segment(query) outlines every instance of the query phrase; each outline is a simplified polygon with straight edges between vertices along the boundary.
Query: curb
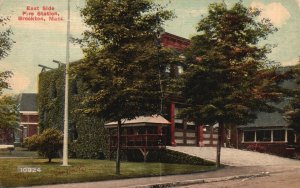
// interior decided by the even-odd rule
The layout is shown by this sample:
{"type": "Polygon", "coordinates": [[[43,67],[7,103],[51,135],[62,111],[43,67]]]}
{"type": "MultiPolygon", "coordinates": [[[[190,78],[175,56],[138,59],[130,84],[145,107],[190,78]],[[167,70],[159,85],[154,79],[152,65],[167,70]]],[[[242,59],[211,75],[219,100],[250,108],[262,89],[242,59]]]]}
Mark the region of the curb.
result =
{"type": "Polygon", "coordinates": [[[170,187],[183,186],[195,184],[209,183],[216,182],[234,180],[238,179],[251,178],[260,177],[269,176],[270,173],[268,172],[262,172],[257,174],[243,175],[231,176],[225,177],[215,178],[199,179],[189,180],[170,182],[163,183],[149,184],[143,185],[129,186],[129,188],[163,188],[170,187]]]}

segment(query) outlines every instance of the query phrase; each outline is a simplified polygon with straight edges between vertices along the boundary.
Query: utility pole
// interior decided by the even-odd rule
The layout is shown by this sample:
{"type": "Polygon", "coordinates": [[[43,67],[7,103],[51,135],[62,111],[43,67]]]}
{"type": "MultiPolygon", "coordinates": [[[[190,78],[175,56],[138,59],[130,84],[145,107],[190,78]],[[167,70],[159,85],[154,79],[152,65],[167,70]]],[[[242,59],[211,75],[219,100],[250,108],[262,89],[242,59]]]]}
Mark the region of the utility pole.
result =
{"type": "Polygon", "coordinates": [[[68,115],[69,111],[68,108],[68,104],[69,96],[68,98],[69,92],[68,93],[69,87],[69,64],[70,54],[69,50],[70,36],[70,0],[66,0],[68,1],[68,6],[67,25],[67,32],[66,51],[66,58],[65,77],[65,94],[64,113],[64,130],[63,149],[63,162],[62,166],[69,166],[68,163],[68,115]]]}

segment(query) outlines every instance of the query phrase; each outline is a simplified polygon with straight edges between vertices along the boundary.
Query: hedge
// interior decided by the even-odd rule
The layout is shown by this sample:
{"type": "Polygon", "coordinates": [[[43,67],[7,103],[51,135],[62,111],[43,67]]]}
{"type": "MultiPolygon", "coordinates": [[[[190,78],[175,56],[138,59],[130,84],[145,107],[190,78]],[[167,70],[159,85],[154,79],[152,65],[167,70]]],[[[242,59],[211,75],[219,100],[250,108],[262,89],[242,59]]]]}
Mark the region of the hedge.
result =
{"type": "MultiPolygon", "coordinates": [[[[146,160],[149,162],[157,162],[168,163],[185,164],[198,165],[202,165],[206,166],[215,165],[215,163],[213,162],[207,161],[201,158],[200,158],[183,153],[166,149],[161,149],[163,150],[150,150],[146,160]]],[[[127,160],[129,161],[133,161],[138,162],[143,161],[143,157],[140,151],[138,150],[133,150],[127,153],[127,160]]]]}

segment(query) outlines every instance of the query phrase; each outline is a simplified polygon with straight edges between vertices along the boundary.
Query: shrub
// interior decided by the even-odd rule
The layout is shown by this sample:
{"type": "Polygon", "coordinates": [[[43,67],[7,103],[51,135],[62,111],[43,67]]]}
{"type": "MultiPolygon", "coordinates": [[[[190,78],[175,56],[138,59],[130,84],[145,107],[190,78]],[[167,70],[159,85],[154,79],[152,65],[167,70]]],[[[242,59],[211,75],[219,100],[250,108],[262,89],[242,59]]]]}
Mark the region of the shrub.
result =
{"type": "Polygon", "coordinates": [[[47,157],[49,161],[47,162],[51,162],[51,159],[57,156],[59,150],[61,150],[63,145],[62,146],[63,140],[63,136],[62,132],[57,130],[58,129],[51,128],[49,129],[44,130],[42,134],[38,136],[38,151],[40,155],[47,157]]]}
{"type": "Polygon", "coordinates": [[[29,151],[37,150],[41,156],[47,157],[48,158],[48,162],[52,162],[50,160],[58,155],[58,151],[62,149],[62,144],[63,136],[62,132],[57,130],[58,129],[51,128],[49,129],[45,129],[42,134],[38,135],[34,135],[25,139],[23,143],[25,147],[27,147],[29,151]]]}
{"type": "Polygon", "coordinates": [[[94,159],[103,159],[107,157],[108,157],[109,153],[109,141],[108,132],[104,127],[104,122],[100,119],[94,118],[90,118],[82,117],[84,118],[78,120],[77,123],[77,130],[79,134],[75,141],[71,142],[70,145],[69,150],[70,156],[75,158],[94,159]]]}
{"type": "MultiPolygon", "coordinates": [[[[169,150],[162,150],[158,151],[150,151],[147,157],[147,161],[150,162],[154,162],[171,163],[182,164],[199,165],[203,165],[208,166],[215,165],[215,163],[213,162],[207,161],[201,158],[193,156],[183,153],[175,151],[169,150]]],[[[143,157],[140,151],[138,150],[131,150],[131,151],[127,153],[127,159],[130,161],[143,161],[143,157]]]]}
{"type": "Polygon", "coordinates": [[[33,136],[25,138],[23,142],[23,146],[27,148],[28,148],[29,151],[36,151],[38,147],[38,135],[33,135],[33,136]]]}
{"type": "Polygon", "coordinates": [[[246,149],[251,151],[255,151],[263,153],[266,152],[266,148],[265,147],[258,144],[252,144],[248,145],[246,149]]]}

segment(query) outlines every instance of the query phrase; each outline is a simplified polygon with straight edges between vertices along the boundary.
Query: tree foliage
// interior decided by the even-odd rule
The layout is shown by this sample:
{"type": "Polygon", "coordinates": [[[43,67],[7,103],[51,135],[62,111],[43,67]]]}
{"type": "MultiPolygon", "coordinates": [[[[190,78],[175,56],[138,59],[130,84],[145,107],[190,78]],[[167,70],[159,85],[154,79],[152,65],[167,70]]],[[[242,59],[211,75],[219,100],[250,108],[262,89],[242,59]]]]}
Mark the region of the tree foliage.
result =
{"type": "Polygon", "coordinates": [[[275,29],[267,18],[257,22],[260,11],[256,9],[248,8],[244,7],[241,3],[236,3],[230,10],[224,3],[214,3],[209,6],[209,14],[199,22],[197,28],[198,34],[191,39],[192,43],[186,54],[187,60],[187,70],[185,76],[185,81],[183,91],[183,96],[187,98],[187,101],[191,106],[182,111],[184,115],[200,124],[213,124],[218,122],[239,124],[237,125],[245,124],[254,120],[256,116],[257,111],[265,111],[269,112],[275,109],[271,102],[279,102],[284,96],[282,90],[278,84],[283,81],[284,75],[280,74],[276,66],[272,66],[272,62],[267,59],[267,54],[271,52],[271,45],[267,44],[261,44],[260,41],[277,30],[275,29]],[[201,57],[201,61],[196,57],[201,57]]]}
{"type": "Polygon", "coordinates": [[[298,134],[300,131],[300,86],[300,72],[299,65],[298,65],[293,68],[295,83],[296,81],[296,87],[293,91],[293,95],[288,105],[285,110],[284,115],[284,116],[288,122],[289,126],[295,130],[298,134]]]}
{"type": "Polygon", "coordinates": [[[1,27],[0,34],[0,59],[4,58],[9,55],[8,54],[8,53],[11,49],[12,45],[14,42],[10,37],[12,33],[12,30],[10,28],[6,28],[7,23],[9,20],[9,18],[0,16],[0,24],[2,28],[1,27]]]}
{"type": "MultiPolygon", "coordinates": [[[[69,92],[70,95],[69,100],[69,141],[70,145],[69,150],[70,157],[83,158],[92,158],[97,159],[103,157],[103,152],[107,158],[109,152],[108,145],[108,135],[107,130],[103,127],[104,123],[102,119],[96,117],[87,116],[79,112],[75,112],[77,108],[82,106],[75,100],[80,96],[85,95],[84,84],[78,79],[70,79],[69,92]]],[[[48,128],[55,128],[62,131],[63,129],[64,85],[64,72],[63,67],[60,68],[40,73],[39,78],[39,93],[37,97],[39,113],[39,128],[41,132],[48,128]]],[[[73,62],[71,65],[71,70],[74,65],[79,62],[73,62]]]]}
{"type": "Polygon", "coordinates": [[[168,51],[158,47],[159,39],[157,33],[164,21],[172,18],[172,13],[168,11],[164,11],[161,7],[147,0],[129,0],[113,1],[105,0],[91,1],[89,0],[82,12],[83,20],[91,29],[84,32],[84,38],[79,42],[82,44],[85,57],[84,63],[78,65],[75,71],[77,75],[80,75],[87,84],[87,92],[83,99],[84,103],[88,104],[88,108],[84,108],[82,111],[89,114],[96,114],[108,120],[119,120],[125,118],[131,119],[141,115],[151,115],[159,112],[159,107],[161,92],[159,76],[159,72],[164,70],[168,60],[169,60],[168,51]]]}
{"type": "Polygon", "coordinates": [[[26,137],[23,142],[23,146],[27,148],[30,151],[36,151],[38,148],[38,143],[39,145],[38,141],[39,141],[38,139],[39,135],[33,135],[29,137],[26,137]]]}
{"type": "MultiPolygon", "coordinates": [[[[80,111],[87,114],[93,114],[106,120],[114,121],[118,121],[118,139],[120,135],[121,119],[132,119],[138,116],[156,114],[160,112],[160,104],[162,96],[161,74],[165,69],[170,59],[171,55],[166,49],[160,48],[158,32],[165,21],[170,19],[174,16],[170,11],[166,11],[160,6],[148,0],[119,0],[115,1],[107,0],[87,0],[86,5],[81,12],[84,21],[90,29],[84,32],[83,37],[79,42],[82,45],[85,56],[84,63],[79,64],[74,71],[86,84],[86,93],[81,100],[83,105],[80,111]]],[[[116,164],[116,174],[120,174],[120,144],[118,141],[116,164]]]]}
{"type": "MultiPolygon", "coordinates": [[[[266,39],[268,35],[274,33],[277,29],[272,25],[268,19],[259,20],[260,11],[257,9],[244,7],[241,2],[235,4],[229,9],[225,3],[214,3],[209,6],[208,11],[208,15],[199,21],[197,28],[198,34],[191,38],[191,45],[186,54],[187,60],[187,68],[183,85],[182,94],[187,100],[188,107],[183,110],[181,115],[189,120],[194,121],[198,124],[211,124],[219,123],[219,130],[218,149],[220,146],[222,131],[224,124],[244,125],[254,120],[258,111],[263,111],[270,112],[276,109],[271,103],[278,102],[283,99],[283,91],[278,84],[283,81],[286,75],[280,74],[275,65],[267,59],[267,54],[271,52],[272,45],[263,43],[260,41],[266,39]]],[[[220,158],[218,154],[217,165],[220,158]]]]}
{"type": "MultiPolygon", "coordinates": [[[[10,37],[12,35],[12,31],[11,29],[6,27],[7,23],[9,20],[9,18],[4,17],[0,16],[0,60],[8,56],[8,52],[10,51],[12,46],[14,42],[10,37]]],[[[7,89],[9,88],[9,84],[7,83],[7,79],[11,77],[13,72],[0,70],[0,95],[2,94],[3,90],[3,89],[7,89]]]]}
{"type": "Polygon", "coordinates": [[[4,88],[5,89],[9,89],[10,87],[8,82],[7,81],[10,77],[11,79],[12,73],[11,71],[2,71],[1,69],[0,74],[0,95],[4,94],[3,93],[4,88]]]}
{"type": "Polygon", "coordinates": [[[0,97],[0,129],[13,129],[17,127],[19,123],[18,112],[18,104],[17,97],[15,96],[7,96],[5,95],[0,97]]]}

